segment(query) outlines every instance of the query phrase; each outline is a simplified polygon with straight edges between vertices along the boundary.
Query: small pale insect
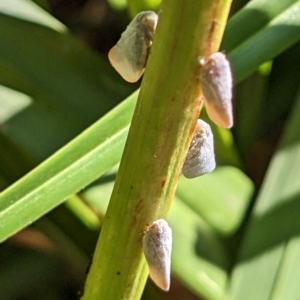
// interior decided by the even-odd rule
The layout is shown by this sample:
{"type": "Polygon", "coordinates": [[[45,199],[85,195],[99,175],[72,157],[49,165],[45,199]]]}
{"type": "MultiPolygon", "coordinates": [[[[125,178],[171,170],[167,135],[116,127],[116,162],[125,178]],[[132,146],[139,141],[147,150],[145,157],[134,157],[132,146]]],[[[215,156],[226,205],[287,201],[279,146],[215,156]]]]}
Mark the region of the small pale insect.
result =
{"type": "Polygon", "coordinates": [[[138,14],[131,22],[122,34],[120,39],[114,47],[109,52],[108,56],[112,65],[121,76],[128,82],[137,82],[143,74],[150,51],[158,19],[157,14],[151,11],[146,11],[138,14]]]}
{"type": "Polygon", "coordinates": [[[163,219],[159,219],[153,223],[145,232],[142,243],[143,243],[143,249],[146,260],[148,264],[149,272],[151,278],[157,286],[163,290],[168,291],[170,286],[170,274],[171,260],[172,238],[172,231],[167,222],[163,219]]]}
{"type": "Polygon", "coordinates": [[[182,171],[183,175],[187,178],[192,178],[200,176],[213,171],[216,165],[215,159],[213,134],[210,127],[207,123],[202,120],[198,119],[192,140],[187,156],[184,163],[182,171]]]}
{"type": "Polygon", "coordinates": [[[209,116],[211,120],[222,127],[229,128],[233,126],[232,99],[232,75],[229,62],[224,54],[220,52],[218,52],[211,55],[206,61],[202,59],[199,63],[203,65],[201,71],[200,79],[202,91],[205,99],[205,105],[209,116]]]}

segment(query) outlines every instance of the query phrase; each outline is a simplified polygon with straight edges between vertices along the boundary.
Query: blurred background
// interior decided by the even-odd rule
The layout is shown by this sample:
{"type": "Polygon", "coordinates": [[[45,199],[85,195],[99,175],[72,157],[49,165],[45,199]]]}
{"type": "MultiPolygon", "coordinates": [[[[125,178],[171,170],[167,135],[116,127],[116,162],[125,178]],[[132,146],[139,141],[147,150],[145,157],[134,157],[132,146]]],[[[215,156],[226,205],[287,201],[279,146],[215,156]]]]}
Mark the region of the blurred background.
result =
{"type": "MultiPolygon", "coordinates": [[[[116,43],[130,21],[140,10],[159,10],[160,0],[122,0],[0,0],[0,191],[4,190],[78,135],[137,89],[141,83],[130,84],[123,81],[110,65],[107,58],[108,51],[116,43]]],[[[244,32],[236,39],[232,38],[237,22],[242,18],[240,14],[226,31],[222,48],[231,58],[237,81],[234,92],[235,125],[231,132],[213,126],[218,167],[215,172],[191,183],[184,179],[180,181],[173,209],[170,215],[170,222],[174,231],[174,249],[172,285],[169,293],[163,293],[149,281],[142,299],[219,299],[226,291],[239,254],[256,201],[271,160],[277,150],[289,124],[298,102],[300,62],[300,44],[297,37],[274,52],[269,54],[270,58],[252,64],[252,70],[243,73],[238,69],[239,61],[247,61],[249,54],[233,52],[248,38],[244,32]]],[[[0,245],[0,291],[2,300],[50,300],[79,299],[81,294],[108,202],[118,166],[108,173],[0,245]]],[[[252,36],[279,15],[271,12],[269,18],[251,18],[252,36]]],[[[233,1],[230,17],[234,17],[249,2],[244,0],[233,1]]],[[[5,206],[0,208],[0,228],[5,225],[5,206]]],[[[265,47],[261,44],[254,44],[253,49],[265,47]]],[[[246,17],[241,22],[244,26],[247,21],[246,17]]],[[[290,6],[298,1],[288,1],[290,6]]],[[[276,185],[275,181],[270,183],[271,188],[276,185]]],[[[236,295],[231,299],[243,299],[236,295]]],[[[293,296],[285,299],[300,299],[293,296]]]]}

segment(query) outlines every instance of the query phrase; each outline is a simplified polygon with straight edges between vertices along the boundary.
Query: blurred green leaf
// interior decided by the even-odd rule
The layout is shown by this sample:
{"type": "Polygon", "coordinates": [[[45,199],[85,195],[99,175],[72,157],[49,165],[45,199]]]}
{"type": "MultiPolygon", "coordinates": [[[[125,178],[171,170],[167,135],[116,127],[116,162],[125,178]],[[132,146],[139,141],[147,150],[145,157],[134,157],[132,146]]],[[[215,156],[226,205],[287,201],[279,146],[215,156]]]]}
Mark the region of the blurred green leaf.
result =
{"type": "Polygon", "coordinates": [[[25,151],[20,147],[11,139],[5,135],[0,131],[0,161],[1,159],[0,168],[0,173],[7,182],[8,184],[15,181],[25,174],[27,170],[32,168],[36,166],[36,162],[29,153],[25,151]]]}
{"type": "Polygon", "coordinates": [[[300,1],[296,0],[287,0],[283,1],[277,0],[268,1],[264,0],[253,0],[248,2],[245,6],[232,17],[229,21],[226,28],[221,48],[229,52],[240,46],[243,42],[250,38],[266,26],[274,19],[283,13],[288,9],[294,4],[300,1]],[[247,24],[247,26],[243,25],[247,24]]]}
{"type": "Polygon", "coordinates": [[[127,5],[127,1],[125,0],[108,0],[108,2],[111,6],[112,7],[117,10],[121,10],[125,9],[127,5]]]}
{"type": "Polygon", "coordinates": [[[300,160],[300,139],[299,135],[300,117],[300,95],[298,95],[297,104],[293,109],[293,113],[287,127],[283,140],[272,161],[262,188],[259,195],[247,229],[244,236],[244,239],[237,263],[233,271],[230,288],[231,292],[231,299],[243,299],[247,300],[258,299],[298,299],[300,290],[298,285],[296,285],[294,280],[288,281],[287,278],[300,278],[299,268],[289,267],[293,264],[298,266],[300,262],[296,255],[300,250],[298,237],[300,230],[299,216],[300,208],[300,187],[298,179],[300,160]]]}
{"type": "Polygon", "coordinates": [[[26,95],[22,93],[17,92],[16,90],[10,89],[4,86],[0,85],[0,108],[1,106],[0,115],[0,124],[4,123],[15,115],[30,105],[32,102],[31,98],[26,95]],[[13,101],[10,100],[13,99],[13,101]]]}
{"type": "MultiPolygon", "coordinates": [[[[8,1],[4,0],[0,0],[1,14],[17,18],[18,19],[23,20],[41,25],[49,28],[59,32],[66,32],[68,29],[60,22],[54,18],[52,16],[33,1],[23,0],[12,0],[8,1]]],[[[43,3],[43,0],[38,0],[40,4],[43,3]]]]}
{"type": "Polygon", "coordinates": [[[233,130],[235,138],[236,144],[242,157],[245,159],[250,150],[251,145],[257,136],[258,131],[260,127],[261,119],[267,117],[263,110],[264,106],[264,103],[268,89],[269,77],[263,76],[257,71],[235,86],[235,110],[236,116],[235,123],[233,130]]]}
{"type": "Polygon", "coordinates": [[[100,222],[96,214],[86,205],[81,200],[77,195],[72,195],[66,202],[65,200],[65,205],[85,226],[91,230],[95,230],[100,229],[100,222]]]}
{"type": "MultiPolygon", "coordinates": [[[[224,38],[224,43],[221,48],[227,50],[230,61],[231,59],[235,82],[238,82],[245,78],[252,73],[263,63],[273,58],[286,49],[295,43],[300,39],[300,20],[299,16],[300,12],[300,1],[294,1],[295,3],[281,11],[277,16],[270,20],[266,25],[256,29],[248,39],[239,41],[239,44],[229,51],[226,48],[226,35],[224,38]]],[[[245,25],[246,19],[242,19],[243,23],[242,24],[238,22],[234,25],[240,30],[242,30],[249,27],[245,25]]],[[[251,16],[256,20],[255,14],[251,16]]],[[[264,4],[265,1],[259,0],[264,4]]],[[[269,0],[265,3],[271,3],[269,0]]]]}
{"type": "MultiPolygon", "coordinates": [[[[33,100],[32,105],[14,119],[7,122],[3,128],[7,135],[16,140],[30,152],[35,154],[40,159],[48,156],[113,107],[133,89],[120,78],[112,68],[70,35],[67,31],[61,32],[39,25],[0,13],[0,37],[2,45],[0,51],[0,65],[2,69],[0,76],[0,83],[10,88],[25,94],[33,100]]],[[[25,16],[32,18],[32,15],[40,17],[39,13],[41,9],[38,7],[39,11],[25,16]]],[[[49,15],[48,18],[57,21],[49,15]]],[[[10,102],[15,98],[9,97],[10,102]]],[[[10,4],[6,4],[9,9],[10,4]]]]}
{"type": "Polygon", "coordinates": [[[261,118],[259,132],[259,137],[263,136],[268,132],[276,130],[277,124],[280,123],[287,118],[295,101],[299,88],[299,81],[298,79],[300,75],[300,58],[299,54],[300,48],[300,42],[299,42],[274,59],[271,72],[269,78],[267,94],[266,94],[262,109],[264,113],[263,118],[261,118]]]}
{"type": "Polygon", "coordinates": [[[243,169],[243,164],[240,157],[239,153],[237,150],[233,136],[230,130],[220,127],[210,120],[208,116],[204,107],[201,112],[200,118],[207,122],[211,127],[214,137],[214,148],[218,166],[219,165],[229,165],[237,167],[243,169]]]}
{"type": "Polygon", "coordinates": [[[221,241],[218,237],[201,218],[181,201],[175,199],[172,206],[168,220],[173,232],[172,272],[182,281],[196,293],[200,296],[213,300],[220,299],[225,295],[224,291],[226,286],[228,261],[221,241]]]}
{"type": "Polygon", "coordinates": [[[129,12],[132,18],[136,16],[135,15],[142,11],[146,11],[148,10],[155,11],[157,12],[159,8],[161,1],[162,0],[127,0],[129,12]]]}
{"type": "Polygon", "coordinates": [[[47,0],[31,0],[42,8],[47,11],[50,11],[49,6],[49,4],[47,0]]]}
{"type": "Polygon", "coordinates": [[[218,232],[224,235],[231,235],[236,231],[242,221],[253,192],[253,185],[249,178],[242,172],[239,169],[231,167],[220,167],[211,173],[192,180],[182,177],[179,183],[177,191],[177,197],[179,198],[218,232]]]}
{"type": "Polygon", "coordinates": [[[0,195],[0,225],[2,229],[0,233],[0,241],[2,241],[11,235],[61,203],[68,197],[87,185],[118,163],[121,156],[136,100],[137,92],[129,100],[124,102],[105,117],[92,126],[66,147],[52,156],[52,158],[44,163],[1,194],[0,195]]]}

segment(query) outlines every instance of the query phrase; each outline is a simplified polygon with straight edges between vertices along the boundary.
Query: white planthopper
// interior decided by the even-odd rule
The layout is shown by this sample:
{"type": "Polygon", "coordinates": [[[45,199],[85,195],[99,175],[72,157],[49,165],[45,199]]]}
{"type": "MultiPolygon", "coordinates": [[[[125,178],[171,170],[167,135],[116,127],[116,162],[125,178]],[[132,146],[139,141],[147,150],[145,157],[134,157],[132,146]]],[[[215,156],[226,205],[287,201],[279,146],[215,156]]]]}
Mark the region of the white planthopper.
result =
{"type": "Polygon", "coordinates": [[[200,77],[200,81],[202,90],[205,100],[205,104],[207,111],[208,115],[212,121],[221,126],[227,128],[233,127],[232,99],[232,74],[229,62],[224,54],[220,52],[217,52],[208,57],[207,61],[202,59],[201,58],[200,63],[202,65],[200,77]]]}
{"type": "Polygon", "coordinates": [[[158,16],[155,12],[149,11],[140,12],[131,22],[122,34],[120,39],[114,47],[109,52],[108,56],[112,65],[121,76],[128,82],[135,82],[139,80],[144,71],[152,43],[154,34],[158,20],[158,16]]]}
{"type": "Polygon", "coordinates": [[[200,176],[213,171],[216,165],[215,159],[214,148],[214,143],[213,134],[211,130],[210,125],[200,119],[198,119],[192,140],[182,170],[183,175],[187,178],[192,178],[200,176]]]}
{"type": "Polygon", "coordinates": [[[145,231],[142,243],[143,243],[143,249],[146,260],[148,264],[149,272],[151,278],[157,286],[163,290],[168,291],[170,287],[170,275],[171,261],[172,239],[172,231],[167,222],[163,219],[160,219],[154,222],[153,222],[151,226],[145,231]]]}

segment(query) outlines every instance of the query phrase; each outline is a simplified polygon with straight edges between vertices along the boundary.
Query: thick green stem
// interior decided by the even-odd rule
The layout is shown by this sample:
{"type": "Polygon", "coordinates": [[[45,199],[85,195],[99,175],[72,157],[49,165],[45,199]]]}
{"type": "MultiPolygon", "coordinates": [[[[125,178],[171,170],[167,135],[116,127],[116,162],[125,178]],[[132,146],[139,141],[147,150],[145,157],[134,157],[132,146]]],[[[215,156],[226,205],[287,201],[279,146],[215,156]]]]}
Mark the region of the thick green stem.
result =
{"type": "Polygon", "coordinates": [[[155,220],[159,218],[165,218],[170,208],[185,157],[189,146],[195,124],[200,112],[202,103],[198,77],[200,66],[198,62],[199,57],[205,57],[218,50],[228,15],[231,0],[205,0],[201,1],[189,0],[164,0],[159,15],[159,21],[153,45],[147,66],[129,134],[104,224],[96,249],[82,300],[99,299],[103,300],[122,299],[140,299],[148,273],[142,251],[142,232],[155,220]]]}

